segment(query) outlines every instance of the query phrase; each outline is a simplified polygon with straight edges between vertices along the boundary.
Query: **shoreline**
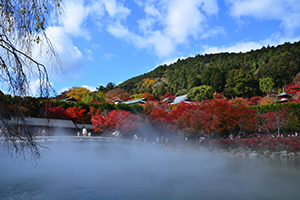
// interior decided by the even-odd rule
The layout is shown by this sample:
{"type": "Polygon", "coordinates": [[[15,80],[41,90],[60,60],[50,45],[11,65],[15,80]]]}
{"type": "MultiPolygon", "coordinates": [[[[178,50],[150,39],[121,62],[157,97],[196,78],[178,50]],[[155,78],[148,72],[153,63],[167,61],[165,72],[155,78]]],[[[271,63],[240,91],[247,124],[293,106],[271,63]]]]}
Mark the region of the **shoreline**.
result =
{"type": "MultiPolygon", "coordinates": [[[[220,145],[215,145],[215,139],[205,143],[198,142],[192,141],[194,142],[187,142],[171,143],[164,145],[167,148],[169,148],[179,153],[188,152],[193,152],[198,153],[205,152],[212,153],[216,155],[227,156],[231,157],[244,158],[259,158],[282,159],[300,159],[300,150],[298,149],[285,148],[279,149],[269,149],[268,150],[269,146],[258,145],[253,148],[243,145],[243,139],[238,139],[237,143],[242,142],[237,146],[232,147],[230,146],[223,147],[220,145]]],[[[277,140],[273,143],[278,145],[277,140]]],[[[218,140],[221,141],[223,140],[218,140]]]]}

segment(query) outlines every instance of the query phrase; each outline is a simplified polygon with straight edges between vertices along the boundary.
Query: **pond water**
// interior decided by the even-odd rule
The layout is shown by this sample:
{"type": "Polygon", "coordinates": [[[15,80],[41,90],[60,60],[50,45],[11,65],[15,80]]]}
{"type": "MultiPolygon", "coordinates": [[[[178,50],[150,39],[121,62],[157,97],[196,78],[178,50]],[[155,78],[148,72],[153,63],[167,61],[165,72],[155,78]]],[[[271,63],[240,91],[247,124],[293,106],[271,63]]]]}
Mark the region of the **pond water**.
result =
{"type": "Polygon", "coordinates": [[[285,159],[252,159],[230,158],[204,153],[177,153],[157,145],[144,145],[109,143],[86,141],[68,142],[52,142],[44,143],[50,150],[42,149],[42,157],[35,167],[30,162],[19,162],[8,157],[4,151],[0,150],[0,199],[120,199],[248,199],[299,199],[300,193],[300,164],[297,160],[285,159]]]}

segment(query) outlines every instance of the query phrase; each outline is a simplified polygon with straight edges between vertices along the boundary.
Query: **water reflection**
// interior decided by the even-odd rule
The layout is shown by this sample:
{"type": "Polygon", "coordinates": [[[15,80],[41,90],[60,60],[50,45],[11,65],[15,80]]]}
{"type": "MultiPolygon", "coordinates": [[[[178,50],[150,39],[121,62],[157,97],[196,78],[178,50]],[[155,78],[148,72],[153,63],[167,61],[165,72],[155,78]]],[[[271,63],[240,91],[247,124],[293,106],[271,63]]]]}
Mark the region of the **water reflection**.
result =
{"type": "Polygon", "coordinates": [[[13,162],[9,157],[5,157],[5,153],[1,151],[0,189],[0,199],[298,199],[299,194],[298,187],[300,181],[299,160],[287,159],[251,159],[229,158],[203,153],[176,153],[165,148],[151,145],[137,145],[91,142],[51,142],[46,145],[51,148],[42,150],[43,157],[36,167],[28,163],[13,162]]]}

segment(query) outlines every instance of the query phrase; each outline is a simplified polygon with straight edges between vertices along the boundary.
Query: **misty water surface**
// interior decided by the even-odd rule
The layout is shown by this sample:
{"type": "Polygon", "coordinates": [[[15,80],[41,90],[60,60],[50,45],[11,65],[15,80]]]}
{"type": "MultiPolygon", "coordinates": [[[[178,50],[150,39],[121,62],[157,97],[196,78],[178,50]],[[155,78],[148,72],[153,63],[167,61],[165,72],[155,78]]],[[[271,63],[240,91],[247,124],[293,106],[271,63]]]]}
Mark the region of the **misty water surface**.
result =
{"type": "Polygon", "coordinates": [[[0,199],[299,199],[300,173],[298,160],[244,159],[229,158],[205,153],[178,153],[158,145],[153,145],[106,143],[91,141],[75,141],[71,142],[62,141],[44,143],[50,150],[42,149],[42,159],[34,166],[28,162],[20,162],[7,156],[5,152],[1,151],[0,172],[0,199]]]}

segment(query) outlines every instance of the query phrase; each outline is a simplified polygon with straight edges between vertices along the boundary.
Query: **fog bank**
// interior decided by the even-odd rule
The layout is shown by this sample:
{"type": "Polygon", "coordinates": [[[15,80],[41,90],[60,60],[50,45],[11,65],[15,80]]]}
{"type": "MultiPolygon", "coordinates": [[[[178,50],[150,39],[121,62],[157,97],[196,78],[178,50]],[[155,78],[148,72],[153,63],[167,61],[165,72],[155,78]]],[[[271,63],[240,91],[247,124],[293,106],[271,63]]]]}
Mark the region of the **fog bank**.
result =
{"type": "Polygon", "coordinates": [[[52,141],[43,144],[51,149],[41,149],[42,157],[35,167],[30,163],[15,161],[6,156],[5,152],[1,151],[0,172],[0,198],[25,199],[154,199],[271,199],[275,197],[281,199],[295,199],[300,193],[295,189],[300,183],[299,163],[290,164],[286,162],[257,159],[256,160],[227,158],[207,153],[177,153],[159,145],[137,143],[133,144],[106,143],[94,141],[52,141]]]}

